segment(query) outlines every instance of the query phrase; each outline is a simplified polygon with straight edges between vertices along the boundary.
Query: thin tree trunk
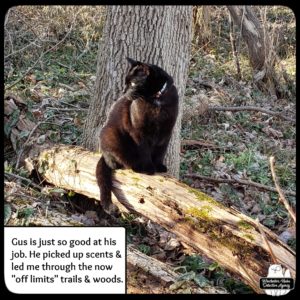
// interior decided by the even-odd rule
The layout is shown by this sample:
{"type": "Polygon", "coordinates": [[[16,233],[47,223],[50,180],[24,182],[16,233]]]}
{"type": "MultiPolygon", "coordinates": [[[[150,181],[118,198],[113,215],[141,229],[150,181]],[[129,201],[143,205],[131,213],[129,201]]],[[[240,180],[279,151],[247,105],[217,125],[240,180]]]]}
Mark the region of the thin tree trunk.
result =
{"type": "Polygon", "coordinates": [[[113,102],[119,97],[124,85],[125,76],[128,69],[127,56],[137,60],[158,65],[164,69],[174,78],[174,82],[178,90],[180,100],[179,113],[167,153],[165,161],[170,174],[178,177],[179,169],[180,131],[181,126],[182,104],[184,94],[188,68],[191,36],[192,6],[108,6],[106,16],[106,23],[102,39],[99,46],[97,73],[94,98],[91,102],[83,134],[83,145],[90,150],[98,150],[99,132],[105,121],[109,110],[113,102]]]}
{"type": "Polygon", "coordinates": [[[250,61],[253,71],[253,79],[259,88],[265,92],[267,92],[274,96],[279,97],[280,95],[279,85],[274,68],[274,59],[272,59],[273,53],[270,40],[267,33],[264,31],[261,23],[254,13],[250,6],[227,6],[228,9],[235,23],[241,31],[242,36],[248,47],[250,61]]]}
{"type": "Polygon", "coordinates": [[[237,79],[240,80],[241,80],[241,73],[239,61],[239,54],[237,50],[235,35],[234,28],[234,24],[231,16],[229,13],[230,35],[230,39],[232,50],[233,57],[235,61],[237,72],[237,79]]]}

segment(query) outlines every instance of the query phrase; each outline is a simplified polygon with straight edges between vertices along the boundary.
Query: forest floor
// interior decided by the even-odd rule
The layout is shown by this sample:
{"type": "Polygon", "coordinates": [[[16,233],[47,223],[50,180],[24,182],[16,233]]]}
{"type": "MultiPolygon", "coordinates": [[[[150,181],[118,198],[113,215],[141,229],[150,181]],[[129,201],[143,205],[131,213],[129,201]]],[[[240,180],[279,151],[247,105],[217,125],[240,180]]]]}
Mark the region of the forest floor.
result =
{"type": "MultiPolygon", "coordinates": [[[[296,125],[292,120],[296,120],[296,100],[293,92],[287,89],[285,97],[279,99],[263,94],[251,83],[249,66],[243,65],[243,80],[236,79],[232,58],[226,58],[206,53],[200,49],[192,53],[184,103],[184,110],[182,126],[180,180],[206,193],[227,206],[233,207],[252,218],[258,218],[260,222],[277,234],[294,249],[296,244],[295,229],[288,213],[280,201],[277,192],[267,190],[275,185],[272,179],[269,160],[271,156],[275,156],[275,171],[286,197],[292,206],[296,206],[296,199],[292,194],[296,192],[296,125]],[[244,106],[252,106],[282,113],[283,118],[259,111],[241,110],[243,111],[215,110],[215,106],[221,107],[244,106]],[[262,188],[241,184],[240,180],[262,184],[262,188]]],[[[5,168],[5,225],[63,225],[58,213],[66,214],[67,222],[89,226],[97,225],[99,221],[90,208],[83,205],[77,195],[45,184],[41,185],[33,181],[28,172],[19,162],[25,148],[46,143],[80,144],[82,132],[95,81],[97,45],[95,44],[78,59],[74,58],[72,46],[51,50],[43,56],[43,64],[26,74],[32,62],[24,63],[23,69],[13,70],[6,81],[4,128],[5,134],[4,164],[5,168]]],[[[166,250],[166,245],[161,244],[158,238],[151,235],[139,216],[127,215],[119,222],[127,228],[129,242],[133,242],[143,253],[171,263],[184,275],[192,271],[200,275],[200,287],[213,286],[229,293],[244,293],[252,291],[215,263],[177,245],[166,250]]],[[[195,284],[186,277],[185,285],[169,287],[163,287],[160,281],[129,265],[128,293],[191,293],[195,284]]],[[[295,76],[295,60],[288,59],[284,62],[291,76],[295,76]]]]}

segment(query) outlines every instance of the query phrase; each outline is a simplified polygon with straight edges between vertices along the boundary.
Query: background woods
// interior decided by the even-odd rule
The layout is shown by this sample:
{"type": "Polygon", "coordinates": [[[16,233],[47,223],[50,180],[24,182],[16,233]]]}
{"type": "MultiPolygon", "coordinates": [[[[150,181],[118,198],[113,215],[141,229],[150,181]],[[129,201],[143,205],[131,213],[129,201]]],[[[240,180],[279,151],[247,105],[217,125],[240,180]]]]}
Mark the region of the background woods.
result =
{"type": "MultiPolygon", "coordinates": [[[[18,6],[10,9],[6,14],[4,28],[4,67],[5,89],[4,109],[5,157],[5,223],[11,225],[93,225],[101,223],[94,210],[94,203],[71,191],[48,183],[29,174],[23,163],[25,158],[52,144],[83,145],[95,150],[95,134],[103,122],[111,102],[118,96],[126,70],[125,55],[155,63],[173,73],[181,94],[182,120],[178,123],[174,147],[177,157],[170,155],[171,165],[175,161],[173,175],[178,172],[181,181],[211,196],[222,204],[255,219],[278,235],[283,242],[295,249],[295,229],[293,220],[281,200],[271,174],[270,157],[274,156],[273,171],[277,177],[277,182],[288,203],[295,209],[295,175],[296,171],[295,116],[295,16],[289,8],[280,6],[229,6],[161,7],[45,6],[18,6]],[[145,22],[151,30],[137,34],[136,27],[144,28],[145,22]],[[109,27],[110,22],[116,23],[116,27],[109,27]],[[133,38],[138,45],[130,44],[133,38]]],[[[161,285],[160,280],[146,273],[132,263],[129,268],[128,293],[181,293],[196,292],[198,287],[209,292],[245,293],[253,291],[226,269],[180,242],[173,235],[156,225],[150,226],[146,218],[125,212],[117,222],[128,229],[128,242],[133,243],[140,252],[162,262],[169,262],[183,278],[171,285],[161,285]]]]}

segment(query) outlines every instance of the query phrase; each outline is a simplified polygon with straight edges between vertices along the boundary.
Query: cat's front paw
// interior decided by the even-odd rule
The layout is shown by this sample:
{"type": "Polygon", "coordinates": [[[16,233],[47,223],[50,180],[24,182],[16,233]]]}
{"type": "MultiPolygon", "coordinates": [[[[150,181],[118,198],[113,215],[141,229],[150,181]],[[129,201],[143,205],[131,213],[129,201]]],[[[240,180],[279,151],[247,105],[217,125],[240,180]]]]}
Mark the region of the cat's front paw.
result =
{"type": "Polygon", "coordinates": [[[150,175],[153,175],[154,174],[156,170],[154,166],[153,166],[146,168],[143,173],[150,175]]]}
{"type": "Polygon", "coordinates": [[[111,203],[101,203],[102,208],[105,213],[109,215],[113,215],[117,214],[119,210],[117,206],[115,204],[111,203]]]}
{"type": "Polygon", "coordinates": [[[133,171],[140,173],[149,174],[147,175],[152,175],[154,174],[156,170],[153,164],[149,164],[147,165],[139,165],[132,167],[133,171]]]}
{"type": "Polygon", "coordinates": [[[158,164],[157,166],[156,164],[156,172],[162,173],[167,172],[167,167],[166,166],[162,164],[158,164]]]}

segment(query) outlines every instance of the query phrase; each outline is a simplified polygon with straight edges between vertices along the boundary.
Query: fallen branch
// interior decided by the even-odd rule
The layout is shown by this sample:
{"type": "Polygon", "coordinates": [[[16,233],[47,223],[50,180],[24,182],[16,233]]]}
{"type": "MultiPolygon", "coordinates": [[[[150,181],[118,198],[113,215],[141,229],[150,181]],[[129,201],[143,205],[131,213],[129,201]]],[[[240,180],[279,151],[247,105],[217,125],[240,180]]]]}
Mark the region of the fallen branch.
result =
{"type": "MultiPolygon", "coordinates": [[[[158,278],[166,283],[173,283],[178,281],[179,275],[170,267],[166,264],[152,257],[146,255],[137,250],[133,245],[127,245],[127,263],[132,265],[138,267],[144,271],[158,278]]],[[[205,290],[198,288],[196,292],[202,294],[206,294],[205,290]]]]}
{"type": "Polygon", "coordinates": [[[235,256],[236,260],[237,263],[248,277],[250,281],[255,281],[255,277],[254,279],[253,276],[248,272],[247,267],[246,269],[242,262],[241,261],[238,256],[235,256]]]}
{"type": "MultiPolygon", "coordinates": [[[[133,266],[137,267],[145,272],[150,274],[155,277],[167,284],[175,283],[179,281],[182,274],[179,274],[174,271],[172,266],[170,266],[166,263],[160,261],[143,253],[138,250],[130,243],[127,247],[127,264],[133,265],[133,266]]],[[[206,285],[205,290],[199,287],[193,289],[193,293],[198,294],[224,294],[224,290],[214,286],[206,285]]]]}
{"type": "Polygon", "coordinates": [[[4,173],[7,177],[8,176],[18,179],[28,182],[29,185],[39,190],[40,192],[42,188],[38,185],[33,182],[29,179],[13,173],[6,172],[4,173]]]}
{"type": "Polygon", "coordinates": [[[3,58],[6,59],[23,51],[29,47],[33,45],[36,47],[40,47],[39,48],[42,46],[36,44],[36,43],[38,39],[35,39],[35,40],[31,42],[27,45],[26,45],[20,49],[16,50],[17,51],[12,52],[3,58]]]}
{"type": "Polygon", "coordinates": [[[278,261],[266,237],[259,220],[257,217],[256,220],[257,226],[267,247],[269,250],[269,252],[272,258],[274,264],[278,264],[278,261]]]}
{"type": "Polygon", "coordinates": [[[232,106],[210,106],[209,105],[208,110],[213,111],[234,111],[232,112],[241,111],[256,111],[260,112],[274,116],[281,118],[285,120],[290,121],[294,123],[296,122],[296,120],[282,115],[282,113],[278,112],[271,111],[267,109],[262,108],[253,106],[242,106],[238,107],[232,106]]]}
{"type": "Polygon", "coordinates": [[[220,148],[224,149],[224,147],[221,147],[214,144],[205,142],[198,140],[192,140],[186,139],[181,141],[181,146],[200,146],[210,148],[220,148]]]}
{"type": "Polygon", "coordinates": [[[36,197],[33,197],[23,193],[10,192],[12,193],[8,193],[10,194],[6,195],[6,199],[10,198],[8,197],[13,197],[17,196],[22,198],[26,198],[36,201],[40,200],[36,197]]]}
{"type": "Polygon", "coordinates": [[[148,272],[152,275],[159,278],[165,282],[169,283],[170,282],[176,282],[179,276],[169,267],[165,264],[161,262],[154,258],[148,256],[144,254],[139,251],[132,245],[128,245],[126,250],[130,252],[127,255],[127,262],[142,269],[146,272],[148,272]]]}
{"type": "Polygon", "coordinates": [[[59,104],[64,104],[68,106],[69,106],[76,108],[80,108],[78,106],[67,102],[62,100],[61,101],[60,99],[59,104]]]}
{"type": "Polygon", "coordinates": [[[76,89],[66,84],[62,83],[58,83],[59,86],[63,88],[67,89],[73,92],[77,91],[76,90],[76,89]]]}
{"type": "MultiPolygon", "coordinates": [[[[230,208],[225,207],[210,197],[197,190],[193,189],[173,178],[166,175],[148,175],[136,173],[130,170],[117,170],[113,177],[113,202],[122,210],[126,210],[140,215],[160,225],[177,236],[180,241],[187,244],[197,252],[209,257],[228,270],[238,275],[245,283],[249,285],[258,293],[263,293],[259,286],[259,279],[266,275],[271,260],[270,255],[254,220],[230,208]],[[239,258],[239,262],[235,259],[237,254],[239,258]],[[244,265],[244,269],[240,267],[240,263],[244,265]]],[[[95,199],[99,199],[99,189],[96,182],[95,173],[96,165],[100,157],[100,153],[93,153],[80,147],[62,145],[50,148],[40,153],[35,161],[35,167],[48,182],[64,189],[71,190],[95,199]]],[[[295,253],[274,234],[268,228],[262,227],[274,252],[280,263],[290,269],[293,277],[295,277],[295,253]]]]}
{"type": "MultiPolygon", "coordinates": [[[[204,180],[221,183],[238,183],[244,185],[253,186],[258,188],[261,189],[267,190],[273,192],[277,192],[276,188],[271,187],[258,183],[251,181],[244,180],[238,179],[232,179],[214,178],[210,177],[196,174],[185,174],[184,177],[190,178],[194,178],[204,180]]],[[[292,191],[284,191],[285,194],[292,196],[296,196],[296,193],[292,191]]]]}
{"type": "Polygon", "coordinates": [[[85,88],[89,93],[91,95],[95,92],[91,89],[86,81],[86,80],[83,79],[77,75],[76,74],[74,70],[73,71],[72,67],[66,65],[59,62],[55,62],[59,65],[68,69],[72,72],[72,76],[73,76],[79,80],[80,81],[84,83],[85,87],[85,88]]]}
{"type": "Polygon", "coordinates": [[[270,158],[270,163],[271,171],[274,183],[276,187],[277,191],[279,195],[279,199],[284,205],[287,210],[293,219],[296,224],[296,216],[293,210],[286,199],[284,195],[285,194],[287,194],[286,190],[283,194],[283,192],[279,185],[276,175],[274,167],[274,158],[272,155],[270,158]]]}
{"type": "Polygon", "coordinates": [[[65,108],[51,107],[47,107],[47,111],[48,109],[51,110],[55,110],[61,112],[65,112],[80,111],[86,111],[89,109],[83,108],[65,108]]]}
{"type": "Polygon", "coordinates": [[[25,149],[25,147],[28,143],[33,134],[40,125],[47,123],[47,119],[48,120],[52,118],[54,117],[52,116],[47,117],[45,120],[44,120],[37,123],[33,129],[32,129],[25,142],[22,146],[22,147],[19,152],[18,155],[17,161],[16,164],[15,169],[18,169],[21,157],[25,149]]]}

